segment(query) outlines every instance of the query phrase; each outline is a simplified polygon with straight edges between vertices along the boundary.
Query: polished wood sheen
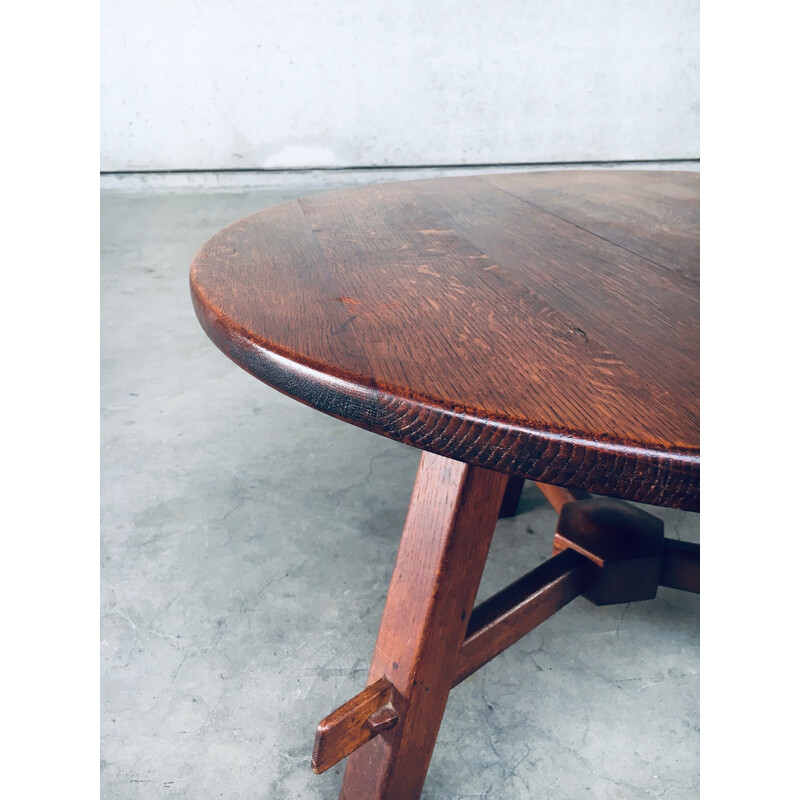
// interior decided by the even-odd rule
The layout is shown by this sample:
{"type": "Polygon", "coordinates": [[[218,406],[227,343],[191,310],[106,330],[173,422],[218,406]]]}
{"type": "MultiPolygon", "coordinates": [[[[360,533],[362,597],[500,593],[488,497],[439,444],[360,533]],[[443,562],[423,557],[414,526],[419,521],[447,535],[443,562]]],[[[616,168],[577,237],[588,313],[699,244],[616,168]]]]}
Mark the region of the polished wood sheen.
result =
{"type": "Polygon", "coordinates": [[[661,171],[564,171],[433,179],[371,186],[313,196],[266,209],[221,231],[199,250],[192,265],[191,284],[196,313],[209,336],[233,360],[264,382],[326,413],[397,440],[463,462],[538,481],[643,502],[692,510],[699,508],[698,239],[699,178],[696,173],[661,171]]]}
{"type": "Polygon", "coordinates": [[[388,677],[395,689],[393,704],[400,718],[392,728],[367,742],[349,756],[339,800],[414,800],[421,792],[444,710],[454,681],[464,639],[507,482],[507,476],[423,452],[416,479],[368,677],[369,683],[388,677]]]}
{"type": "Polygon", "coordinates": [[[312,755],[312,769],[319,774],[330,768],[382,731],[387,730],[397,722],[398,718],[392,703],[395,693],[394,686],[386,677],[382,676],[349,701],[338,708],[321,721],[317,729],[312,755]]]}

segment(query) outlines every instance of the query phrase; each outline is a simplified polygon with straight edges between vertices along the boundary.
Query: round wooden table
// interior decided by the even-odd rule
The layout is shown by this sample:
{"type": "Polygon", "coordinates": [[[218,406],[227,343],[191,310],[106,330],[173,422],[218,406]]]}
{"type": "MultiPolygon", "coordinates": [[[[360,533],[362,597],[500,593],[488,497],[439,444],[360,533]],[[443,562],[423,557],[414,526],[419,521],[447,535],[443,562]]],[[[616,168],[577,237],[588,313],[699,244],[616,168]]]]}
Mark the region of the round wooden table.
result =
{"type": "Polygon", "coordinates": [[[308,197],[266,209],[223,229],[200,249],[191,267],[191,291],[197,315],[207,334],[231,359],[259,379],[318,410],[424,450],[366,690],[322,722],[316,738],[313,765],[320,772],[351,752],[340,797],[411,798],[419,796],[449,689],[579,593],[601,603],[652,598],[659,583],[699,592],[699,551],[665,540],[657,519],[619,499],[697,511],[699,507],[699,175],[664,171],[559,171],[420,180],[376,185],[308,197]],[[472,609],[497,514],[512,514],[525,478],[535,480],[560,512],[554,558],[476,609],[472,609]]]}

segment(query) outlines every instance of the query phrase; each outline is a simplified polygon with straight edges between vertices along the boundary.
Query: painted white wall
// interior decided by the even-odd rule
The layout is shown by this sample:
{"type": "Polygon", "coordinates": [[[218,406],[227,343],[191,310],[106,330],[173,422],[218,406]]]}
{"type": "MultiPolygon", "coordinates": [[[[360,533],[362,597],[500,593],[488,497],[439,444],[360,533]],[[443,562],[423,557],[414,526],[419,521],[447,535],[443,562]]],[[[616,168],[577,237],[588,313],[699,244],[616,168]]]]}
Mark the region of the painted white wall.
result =
{"type": "Polygon", "coordinates": [[[250,168],[346,167],[697,158],[699,153],[699,0],[494,0],[490,2],[355,0],[328,3],[323,0],[102,0],[101,169],[106,171],[250,168]]]}

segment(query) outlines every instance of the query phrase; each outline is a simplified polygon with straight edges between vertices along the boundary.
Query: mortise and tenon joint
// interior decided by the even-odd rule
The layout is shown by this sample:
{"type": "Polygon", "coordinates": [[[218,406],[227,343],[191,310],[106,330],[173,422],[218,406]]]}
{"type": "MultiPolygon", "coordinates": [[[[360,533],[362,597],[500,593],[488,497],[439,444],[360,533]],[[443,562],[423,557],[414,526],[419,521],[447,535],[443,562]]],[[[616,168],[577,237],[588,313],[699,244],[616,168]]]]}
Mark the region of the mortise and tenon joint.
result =
{"type": "MultiPolygon", "coordinates": [[[[660,585],[699,593],[699,546],[665,538],[662,520],[625,502],[604,498],[591,498],[583,492],[542,485],[543,493],[559,513],[554,542],[554,556],[472,610],[451,683],[453,687],[554,614],[580,594],[599,606],[653,599],[660,585]]],[[[380,734],[389,733],[401,721],[408,702],[385,675],[324,719],[318,727],[311,766],[320,774],[380,734]]],[[[500,507],[501,516],[511,516],[521,487],[511,484],[500,507]]]]}

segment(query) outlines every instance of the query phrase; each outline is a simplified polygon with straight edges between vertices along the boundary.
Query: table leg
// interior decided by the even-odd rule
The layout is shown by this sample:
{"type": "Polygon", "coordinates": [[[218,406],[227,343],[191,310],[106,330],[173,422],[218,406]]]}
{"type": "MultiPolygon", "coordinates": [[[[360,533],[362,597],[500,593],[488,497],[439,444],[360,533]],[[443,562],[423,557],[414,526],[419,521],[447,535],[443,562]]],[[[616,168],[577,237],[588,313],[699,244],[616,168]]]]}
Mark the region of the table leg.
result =
{"type": "Polygon", "coordinates": [[[339,800],[415,800],[421,792],[475,599],[508,477],[497,473],[425,452],[421,459],[368,678],[369,685],[386,676],[394,686],[399,722],[358,749],[349,757],[339,800]]]}
{"type": "MultiPolygon", "coordinates": [[[[538,488],[555,509],[559,512],[565,503],[581,499],[588,499],[591,495],[581,490],[564,488],[536,482],[538,488]]],[[[499,518],[506,518],[516,516],[521,493],[526,479],[515,477],[509,477],[499,512],[499,518]]]]}
{"type": "Polygon", "coordinates": [[[499,518],[506,518],[515,516],[517,512],[520,496],[525,482],[523,478],[514,477],[510,477],[504,494],[499,513],[499,518]]]}

